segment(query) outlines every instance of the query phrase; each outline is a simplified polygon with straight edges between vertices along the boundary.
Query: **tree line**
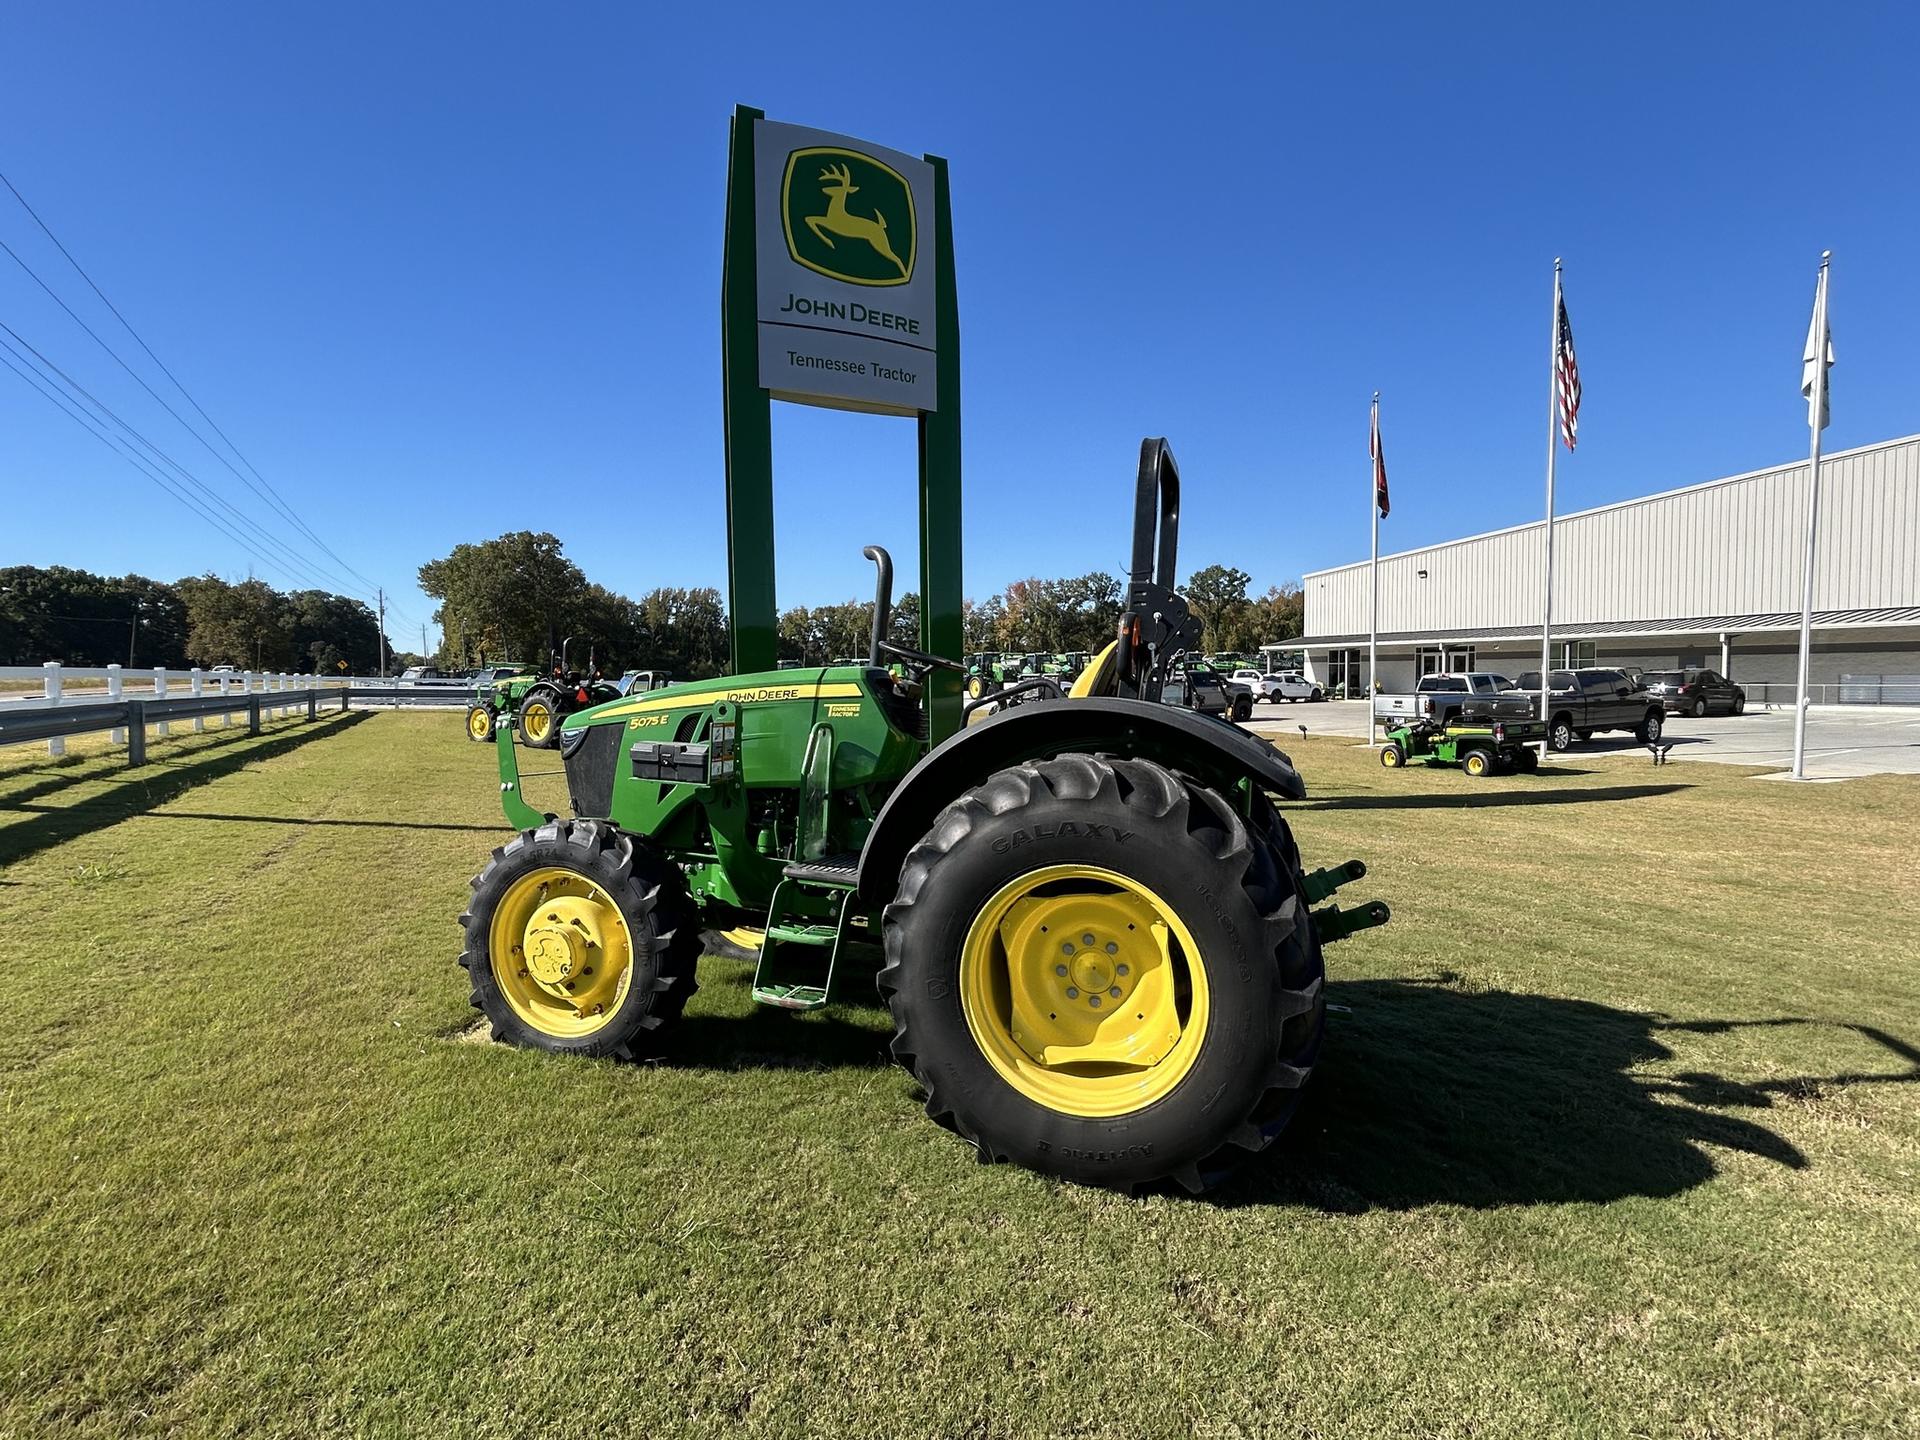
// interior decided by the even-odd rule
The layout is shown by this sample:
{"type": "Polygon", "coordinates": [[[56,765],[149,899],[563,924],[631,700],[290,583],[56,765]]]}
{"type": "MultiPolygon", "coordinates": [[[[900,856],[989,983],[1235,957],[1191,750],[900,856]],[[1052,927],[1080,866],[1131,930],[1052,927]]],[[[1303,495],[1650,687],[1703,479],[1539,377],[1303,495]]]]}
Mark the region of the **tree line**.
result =
{"type": "MultiPolygon", "coordinates": [[[[56,660],[72,666],[101,667],[115,663],[137,668],[231,665],[245,669],[307,673],[373,674],[380,662],[380,631],[374,610],[358,599],[320,590],[279,591],[256,578],[234,583],[206,574],[163,583],[140,575],[104,576],[73,568],[22,566],[0,568],[0,663],[22,665],[56,660]]],[[[406,660],[388,646],[389,663],[406,660]]]]}
{"type": "MultiPolygon", "coordinates": [[[[609,673],[629,668],[665,669],[682,678],[706,678],[723,673],[729,662],[729,637],[723,597],[716,588],[655,588],[636,601],[589,580],[551,533],[523,531],[460,547],[419,569],[421,589],[441,603],[436,616],[444,637],[439,659],[445,669],[509,660],[544,664],[569,637],[568,662],[584,666],[589,659],[609,673]]],[[[1097,571],[1076,577],[1021,579],[982,602],[965,601],[964,618],[967,651],[1094,651],[1111,640],[1124,603],[1125,583],[1119,576],[1097,571]]],[[[1211,565],[1192,574],[1185,591],[1203,626],[1204,650],[1249,652],[1302,634],[1305,601],[1298,585],[1249,595],[1250,576],[1237,568],[1211,565]]],[[[870,653],[872,601],[855,599],[839,603],[786,609],[776,621],[779,658],[815,666],[870,653]]],[[[918,648],[921,598],[910,591],[897,599],[889,634],[895,643],[918,648]]]]}

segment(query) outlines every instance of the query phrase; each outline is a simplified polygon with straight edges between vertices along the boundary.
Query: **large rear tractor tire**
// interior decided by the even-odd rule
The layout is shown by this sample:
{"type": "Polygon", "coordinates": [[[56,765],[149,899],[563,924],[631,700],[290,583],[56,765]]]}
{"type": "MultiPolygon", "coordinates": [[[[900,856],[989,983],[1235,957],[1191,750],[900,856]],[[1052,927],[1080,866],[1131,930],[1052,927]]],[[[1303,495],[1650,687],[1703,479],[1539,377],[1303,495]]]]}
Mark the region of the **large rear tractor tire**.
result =
{"type": "Polygon", "coordinates": [[[467,937],[460,961],[472,983],[471,1003],[486,1015],[498,1040],[530,1048],[591,1056],[650,1058],[696,988],[695,963],[701,947],[696,915],[681,872],[603,821],[552,821],[507,842],[473,881],[470,907],[459,917],[467,937]]]}
{"type": "Polygon", "coordinates": [[[550,687],[540,686],[531,689],[524,695],[517,712],[518,725],[522,742],[527,747],[544,749],[557,747],[561,717],[558,696],[550,687]]]}
{"type": "Polygon", "coordinates": [[[470,741],[485,743],[492,740],[494,719],[492,709],[487,705],[475,704],[467,708],[465,720],[466,732],[470,741]]]}
{"type": "Polygon", "coordinates": [[[928,1114],[974,1144],[985,1161],[1009,1161],[1072,1180],[1128,1190],[1172,1177],[1193,1192],[1215,1183],[1282,1131],[1317,1058],[1324,1026],[1323,965],[1318,939],[1299,889],[1298,853],[1285,824],[1262,795],[1244,820],[1223,796],[1152,763],[1073,754],[1001,771],[945,809],[905,860],[896,897],[883,914],[886,961],[878,979],[895,1021],[893,1054],[924,1086],[928,1114]]]}

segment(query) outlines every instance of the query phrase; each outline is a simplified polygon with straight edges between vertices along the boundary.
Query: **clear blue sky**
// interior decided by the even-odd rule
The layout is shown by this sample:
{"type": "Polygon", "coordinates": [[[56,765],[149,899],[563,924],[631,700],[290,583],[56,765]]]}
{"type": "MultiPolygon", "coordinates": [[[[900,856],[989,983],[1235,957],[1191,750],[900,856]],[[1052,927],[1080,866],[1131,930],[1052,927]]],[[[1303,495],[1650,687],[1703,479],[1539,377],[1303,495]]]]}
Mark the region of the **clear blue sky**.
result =
{"type": "MultiPolygon", "coordinates": [[[[1382,545],[1395,550],[1539,516],[1552,257],[1561,253],[1586,394],[1579,453],[1560,467],[1563,510],[1792,459],[1807,445],[1797,373],[1820,249],[1835,251],[1833,449],[1920,430],[1920,202],[1911,70],[1920,35],[1911,7],[1728,5],[1617,7],[829,7],[498,6],[384,4],[11,6],[0,56],[0,165],[253,462],[352,566],[397,592],[403,643],[432,610],[412,582],[420,561],[511,528],[552,529],[592,577],[621,590],[724,582],[718,304],[727,122],[733,104],[951,161],[963,330],[967,590],[982,597],[1016,577],[1122,566],[1131,471],[1142,434],[1168,434],[1189,480],[1183,560],[1239,564],[1260,586],[1365,555],[1367,398],[1379,387],[1395,506],[1382,545]]],[[[111,572],[245,574],[249,558],[0,371],[0,562],[66,563],[111,572]]],[[[782,605],[865,593],[864,542],[890,544],[913,584],[915,448],[911,422],[775,406],[782,605]]],[[[0,255],[0,316],[236,504],[260,507],[0,255]]],[[[0,234],[130,357],[137,352],[3,192],[0,234]]]]}

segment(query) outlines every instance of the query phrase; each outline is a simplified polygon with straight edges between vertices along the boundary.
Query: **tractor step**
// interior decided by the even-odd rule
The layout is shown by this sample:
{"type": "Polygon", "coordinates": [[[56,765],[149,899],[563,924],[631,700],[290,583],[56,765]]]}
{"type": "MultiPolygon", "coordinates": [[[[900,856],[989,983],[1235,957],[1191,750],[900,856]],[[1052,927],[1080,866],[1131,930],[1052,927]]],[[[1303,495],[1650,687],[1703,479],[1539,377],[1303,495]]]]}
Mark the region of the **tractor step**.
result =
{"type": "Polygon", "coordinates": [[[752,996],[755,1002],[779,1008],[797,1010],[811,1010],[826,1005],[828,998],[827,987],[814,985],[776,985],[754,985],[752,996]]]}
{"type": "Polygon", "coordinates": [[[758,1003],[791,1010],[810,1010],[825,1005],[831,999],[842,946],[855,903],[854,874],[858,856],[849,855],[816,862],[794,862],[786,867],[786,877],[776,886],[753,980],[752,997],[758,1003]],[[818,910],[822,903],[832,905],[833,923],[823,923],[818,910]],[[822,870],[835,879],[820,878],[822,870]]]}
{"type": "Polygon", "coordinates": [[[773,943],[787,943],[818,946],[832,946],[838,938],[838,927],[831,925],[804,925],[770,924],[765,933],[766,940],[773,943]]]}
{"type": "Polygon", "coordinates": [[[836,889],[855,889],[858,883],[859,852],[849,852],[809,861],[792,861],[785,866],[783,872],[786,878],[806,885],[830,887],[836,889]]]}

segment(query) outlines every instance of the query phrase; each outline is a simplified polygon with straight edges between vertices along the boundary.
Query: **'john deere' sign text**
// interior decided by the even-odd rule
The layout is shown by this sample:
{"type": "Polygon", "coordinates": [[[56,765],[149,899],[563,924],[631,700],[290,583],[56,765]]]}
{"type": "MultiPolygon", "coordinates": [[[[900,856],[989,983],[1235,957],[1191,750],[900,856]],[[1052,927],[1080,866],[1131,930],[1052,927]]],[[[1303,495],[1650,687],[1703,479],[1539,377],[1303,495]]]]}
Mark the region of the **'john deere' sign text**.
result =
{"type": "Polygon", "coordinates": [[[760,120],[755,133],[759,382],[781,398],[833,406],[911,414],[935,409],[936,360],[932,166],[904,154],[802,127],[760,120]]]}

